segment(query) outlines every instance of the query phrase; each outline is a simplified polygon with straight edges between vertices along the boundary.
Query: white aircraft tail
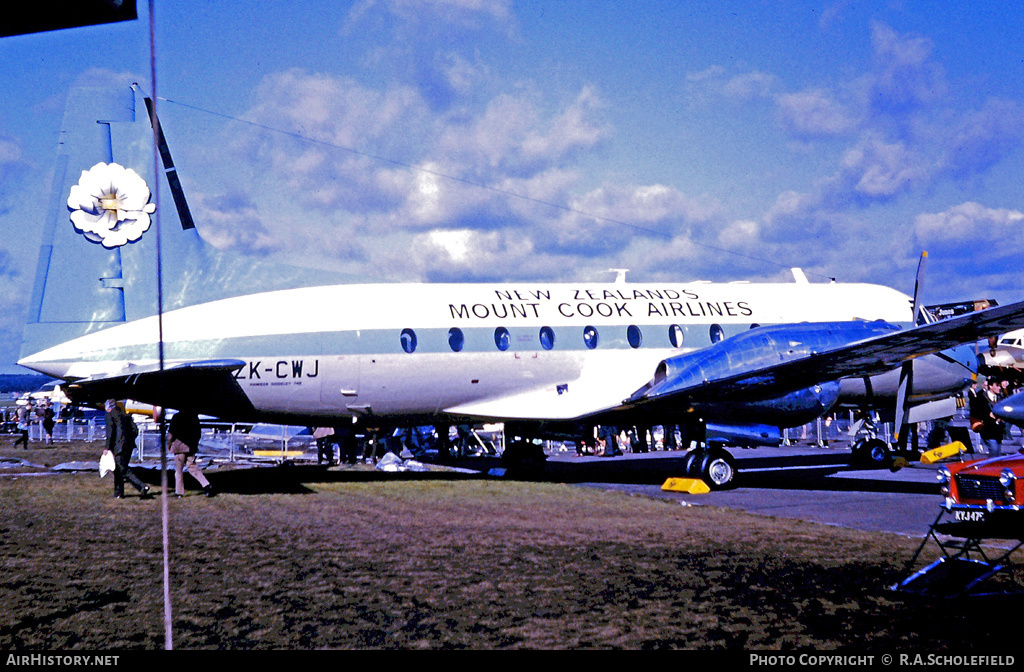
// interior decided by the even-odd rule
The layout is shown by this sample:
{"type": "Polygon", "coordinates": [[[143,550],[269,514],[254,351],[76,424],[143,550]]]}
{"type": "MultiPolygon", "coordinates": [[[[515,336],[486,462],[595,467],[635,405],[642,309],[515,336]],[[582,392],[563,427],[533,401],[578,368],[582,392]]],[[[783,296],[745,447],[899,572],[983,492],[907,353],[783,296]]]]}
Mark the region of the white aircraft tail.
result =
{"type": "Polygon", "coordinates": [[[161,130],[155,156],[151,104],[137,86],[114,89],[73,89],[69,94],[57,155],[30,309],[22,344],[22,358],[72,338],[156,314],[159,309],[157,286],[157,226],[159,221],[164,311],[243,294],[325,283],[325,273],[268,264],[216,250],[199,237],[161,130]],[[156,172],[165,174],[158,190],[156,172]]]}

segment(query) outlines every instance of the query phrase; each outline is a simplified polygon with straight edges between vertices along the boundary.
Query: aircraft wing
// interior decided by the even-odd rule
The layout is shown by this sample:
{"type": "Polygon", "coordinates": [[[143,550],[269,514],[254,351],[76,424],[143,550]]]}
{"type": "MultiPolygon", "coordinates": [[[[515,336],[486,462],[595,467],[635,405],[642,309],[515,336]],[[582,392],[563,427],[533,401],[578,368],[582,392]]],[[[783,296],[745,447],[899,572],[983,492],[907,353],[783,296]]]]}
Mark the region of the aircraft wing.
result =
{"type": "Polygon", "coordinates": [[[228,416],[251,415],[254,408],[233,376],[245,363],[239,360],[201,360],[172,365],[162,370],[156,365],[133,368],[128,371],[106,376],[95,376],[75,381],[67,386],[67,392],[74,401],[82,403],[98,403],[108,398],[131,398],[139,401],[176,408],[198,405],[211,414],[228,416]]]}
{"type": "Polygon", "coordinates": [[[637,391],[623,403],[627,408],[670,400],[741,402],[752,399],[769,399],[812,386],[845,378],[872,376],[898,368],[905,361],[968,343],[1024,325],[1024,302],[1018,302],[908,329],[894,331],[773,364],[696,382],[685,386],[666,385],[664,381],[653,381],[637,391]]]}
{"type": "MultiPolygon", "coordinates": [[[[738,372],[734,372],[681,387],[670,385],[671,381],[651,381],[637,389],[637,371],[616,367],[611,370],[587,370],[579,379],[560,385],[550,384],[502,397],[446,408],[448,413],[484,418],[513,419],[582,420],[607,415],[628,415],[632,412],[672,413],[689,403],[736,403],[770,399],[819,384],[846,378],[878,375],[896,369],[907,360],[935,353],[1024,325],[1024,301],[903,330],[891,327],[883,335],[860,339],[800,357],[738,372]]],[[[726,346],[727,340],[712,347],[726,346]]]]}

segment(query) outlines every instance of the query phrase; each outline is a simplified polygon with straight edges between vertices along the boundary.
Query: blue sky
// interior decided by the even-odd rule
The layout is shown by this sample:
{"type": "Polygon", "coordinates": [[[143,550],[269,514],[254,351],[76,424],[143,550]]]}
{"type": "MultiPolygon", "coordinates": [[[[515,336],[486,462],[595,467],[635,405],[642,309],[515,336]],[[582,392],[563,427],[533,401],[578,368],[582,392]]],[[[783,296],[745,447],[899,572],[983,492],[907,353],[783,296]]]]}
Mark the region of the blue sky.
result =
{"type": "MultiPolygon", "coordinates": [[[[214,244],[279,261],[399,281],[611,280],[610,268],[629,268],[631,281],[788,280],[790,266],[801,266],[812,280],[866,281],[912,291],[918,255],[929,250],[927,301],[1024,298],[1019,267],[1024,241],[1024,59],[1019,48],[1024,12],[1008,3],[858,2],[515,2],[511,0],[358,0],[354,2],[269,2],[156,3],[157,92],[164,126],[200,232],[214,244]]],[[[17,359],[66,92],[75,83],[150,83],[149,16],[141,5],[140,21],[0,39],[0,367],[17,359]]]]}

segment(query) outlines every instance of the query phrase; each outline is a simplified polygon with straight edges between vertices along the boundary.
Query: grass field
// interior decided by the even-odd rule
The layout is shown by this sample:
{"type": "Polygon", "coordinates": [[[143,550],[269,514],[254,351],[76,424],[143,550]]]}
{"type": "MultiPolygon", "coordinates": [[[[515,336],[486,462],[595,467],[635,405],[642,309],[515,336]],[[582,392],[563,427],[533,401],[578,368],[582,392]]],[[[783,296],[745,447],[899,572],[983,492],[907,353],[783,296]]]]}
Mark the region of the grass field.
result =
{"type": "MultiPolygon", "coordinates": [[[[169,501],[171,598],[175,649],[487,649],[510,648],[744,649],[967,650],[998,648],[1016,642],[1012,600],[932,601],[902,597],[889,591],[919,540],[678,504],[554,483],[505,481],[449,475],[387,476],[369,470],[327,471],[299,467],[210,473],[221,494],[209,500],[195,489],[184,499],[169,501]]],[[[96,473],[30,475],[40,470],[27,468],[0,474],[0,647],[7,650],[158,649],[163,647],[161,499],[112,500],[110,477],[100,480],[96,473]]],[[[13,452],[6,441],[0,456],[28,456],[37,465],[96,458],[97,445],[70,445],[13,452]]]]}

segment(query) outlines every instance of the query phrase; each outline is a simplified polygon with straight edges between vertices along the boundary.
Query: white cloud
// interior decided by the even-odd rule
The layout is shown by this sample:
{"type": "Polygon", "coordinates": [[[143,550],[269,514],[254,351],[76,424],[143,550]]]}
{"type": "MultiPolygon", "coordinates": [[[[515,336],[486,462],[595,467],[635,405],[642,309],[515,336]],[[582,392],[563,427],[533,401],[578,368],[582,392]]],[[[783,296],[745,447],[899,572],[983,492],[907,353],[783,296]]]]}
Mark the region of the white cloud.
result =
{"type": "Polygon", "coordinates": [[[724,98],[740,102],[768,97],[776,87],[777,78],[770,73],[756,70],[730,75],[727,69],[719,65],[713,65],[701,71],[688,73],[685,78],[689,93],[699,99],[710,100],[724,98]]]}
{"type": "Polygon", "coordinates": [[[464,263],[471,258],[471,239],[477,234],[473,231],[464,229],[455,231],[445,230],[435,230],[425,234],[425,239],[421,237],[420,241],[426,246],[434,247],[444,252],[452,263],[464,263]]]}
{"type": "Polygon", "coordinates": [[[888,142],[883,138],[874,133],[867,133],[857,145],[846,152],[840,165],[844,188],[848,185],[856,194],[869,199],[888,199],[900,194],[926,178],[930,169],[916,153],[901,142],[888,142]]]}
{"type": "Polygon", "coordinates": [[[602,102],[592,89],[585,87],[571,103],[551,117],[545,117],[535,96],[528,94],[500,94],[488,102],[482,114],[462,122],[444,123],[437,142],[437,154],[462,163],[470,174],[488,177],[494,170],[520,175],[529,174],[569,161],[579,152],[591,149],[609,136],[609,127],[597,118],[602,102]]]}
{"type": "Polygon", "coordinates": [[[871,107],[888,114],[903,115],[940,100],[947,92],[944,72],[941,66],[930,59],[934,46],[928,38],[902,35],[886,25],[877,22],[872,25],[872,43],[875,68],[871,75],[869,91],[871,107]]]}
{"type": "Polygon", "coordinates": [[[924,244],[961,245],[963,250],[975,253],[978,248],[983,249],[987,246],[1011,247],[1019,251],[1020,245],[1024,240],[1024,214],[1018,210],[987,208],[976,202],[967,202],[938,213],[925,213],[917,216],[914,223],[914,232],[918,241],[924,244]]]}
{"type": "Polygon", "coordinates": [[[432,20],[456,23],[472,26],[482,17],[502,22],[511,21],[510,0],[362,0],[355,4],[350,13],[349,22],[353,23],[362,18],[377,5],[381,5],[394,15],[406,21],[419,21],[432,20]]]}
{"type": "Polygon", "coordinates": [[[436,282],[451,281],[480,281],[542,279],[558,279],[573,274],[573,265],[559,255],[548,254],[535,250],[531,236],[525,232],[514,230],[484,232],[465,229],[453,230],[437,230],[416,235],[410,242],[407,252],[391,254],[384,263],[389,267],[410,266],[414,277],[436,282]]]}
{"type": "Polygon", "coordinates": [[[769,95],[776,83],[776,78],[771,74],[759,71],[753,71],[735,76],[725,81],[722,87],[722,93],[730,98],[745,99],[759,98],[769,95]]]}
{"type": "Polygon", "coordinates": [[[738,220],[730,224],[719,233],[718,238],[719,243],[727,249],[748,249],[760,242],[760,226],[757,222],[750,220],[738,220]]]}
{"type": "Polygon", "coordinates": [[[844,105],[835,100],[831,93],[823,89],[814,89],[797,93],[781,94],[776,97],[776,103],[782,115],[783,123],[788,131],[798,137],[834,136],[849,133],[858,126],[858,117],[844,105]]]}

